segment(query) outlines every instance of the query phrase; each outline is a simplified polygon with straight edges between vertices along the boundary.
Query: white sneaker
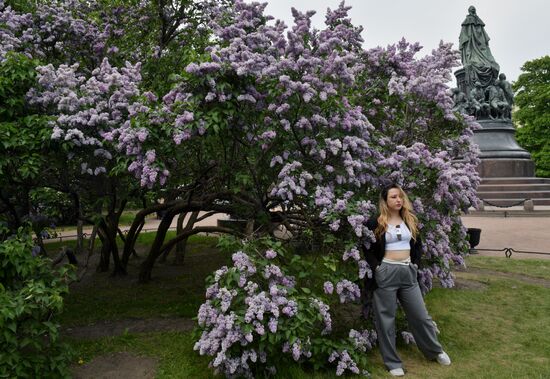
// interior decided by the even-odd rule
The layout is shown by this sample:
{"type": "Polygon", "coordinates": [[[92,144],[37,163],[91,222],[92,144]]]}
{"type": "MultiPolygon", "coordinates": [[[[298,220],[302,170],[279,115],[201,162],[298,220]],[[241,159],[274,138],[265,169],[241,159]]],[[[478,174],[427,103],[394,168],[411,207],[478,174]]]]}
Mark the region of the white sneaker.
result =
{"type": "Polygon", "coordinates": [[[388,371],[393,376],[399,377],[400,376],[404,376],[405,374],[403,369],[401,368],[396,368],[388,371]]]}
{"type": "Polygon", "coordinates": [[[443,352],[437,356],[437,362],[442,365],[447,366],[448,366],[452,363],[451,362],[450,358],[447,353],[443,352]]]}

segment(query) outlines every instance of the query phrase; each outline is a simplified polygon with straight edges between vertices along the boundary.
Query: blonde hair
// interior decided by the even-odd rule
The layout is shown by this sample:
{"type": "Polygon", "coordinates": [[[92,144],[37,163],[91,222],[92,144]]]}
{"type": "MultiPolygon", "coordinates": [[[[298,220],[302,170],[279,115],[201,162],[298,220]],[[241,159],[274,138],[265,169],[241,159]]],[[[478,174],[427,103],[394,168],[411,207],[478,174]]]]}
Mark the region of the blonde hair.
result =
{"type": "Polygon", "coordinates": [[[388,227],[388,221],[390,214],[387,201],[389,190],[394,189],[398,189],[403,200],[403,205],[400,211],[400,215],[411,232],[413,240],[416,240],[418,232],[417,224],[418,220],[413,212],[411,203],[407,195],[401,187],[393,183],[392,185],[388,186],[381,191],[379,202],[379,210],[378,225],[375,231],[376,238],[380,238],[384,232],[385,233],[388,227]]]}

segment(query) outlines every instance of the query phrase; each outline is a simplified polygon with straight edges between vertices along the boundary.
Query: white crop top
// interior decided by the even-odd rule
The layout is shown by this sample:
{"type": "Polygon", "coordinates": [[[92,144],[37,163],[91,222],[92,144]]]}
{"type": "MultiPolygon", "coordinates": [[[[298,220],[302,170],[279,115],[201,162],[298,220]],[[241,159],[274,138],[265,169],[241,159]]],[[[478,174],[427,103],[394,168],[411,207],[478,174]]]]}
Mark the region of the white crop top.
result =
{"type": "Polygon", "coordinates": [[[410,241],[412,237],[411,232],[403,220],[399,225],[396,226],[389,224],[387,230],[385,234],[386,240],[386,251],[405,250],[410,250],[410,241]]]}

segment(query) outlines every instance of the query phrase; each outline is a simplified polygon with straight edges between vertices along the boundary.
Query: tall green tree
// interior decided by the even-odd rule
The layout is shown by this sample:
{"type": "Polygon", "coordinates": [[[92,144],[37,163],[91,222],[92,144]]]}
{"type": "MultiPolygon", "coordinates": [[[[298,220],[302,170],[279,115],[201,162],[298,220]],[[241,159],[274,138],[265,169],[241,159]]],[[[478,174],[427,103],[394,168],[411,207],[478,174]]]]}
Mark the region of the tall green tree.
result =
{"type": "Polygon", "coordinates": [[[516,124],[520,126],[517,131],[517,139],[521,146],[530,152],[536,165],[536,175],[540,177],[550,177],[550,55],[526,62],[522,68],[523,72],[513,86],[516,93],[515,102],[519,109],[515,111],[513,117],[516,124]]]}

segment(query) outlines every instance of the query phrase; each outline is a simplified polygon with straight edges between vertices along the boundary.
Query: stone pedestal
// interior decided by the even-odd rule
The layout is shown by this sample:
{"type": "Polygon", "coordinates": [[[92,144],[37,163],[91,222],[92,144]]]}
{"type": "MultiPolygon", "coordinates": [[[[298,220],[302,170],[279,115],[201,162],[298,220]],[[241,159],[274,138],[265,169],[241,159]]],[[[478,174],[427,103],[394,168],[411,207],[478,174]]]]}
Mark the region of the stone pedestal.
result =
{"type": "Polygon", "coordinates": [[[494,178],[517,177],[534,177],[534,165],[533,161],[525,159],[509,159],[504,158],[500,159],[483,159],[477,169],[477,170],[482,178],[494,178]]]}
{"type": "Polygon", "coordinates": [[[480,157],[482,161],[478,169],[481,177],[534,177],[534,164],[529,153],[518,145],[515,139],[515,128],[510,120],[478,120],[478,122],[483,128],[474,132],[474,141],[479,147],[481,151],[480,157]]]}

